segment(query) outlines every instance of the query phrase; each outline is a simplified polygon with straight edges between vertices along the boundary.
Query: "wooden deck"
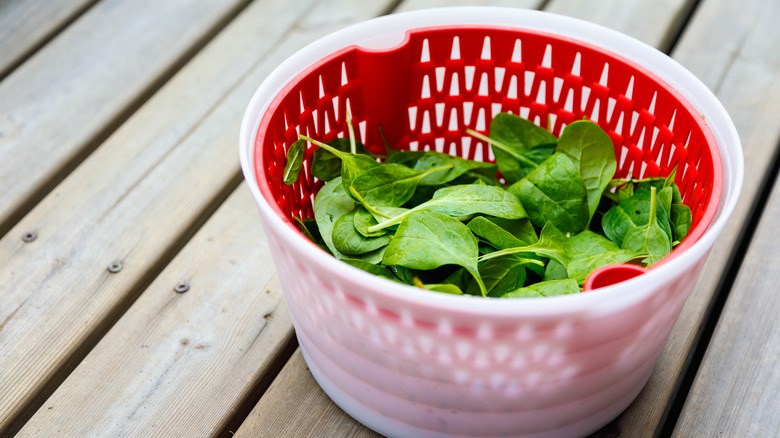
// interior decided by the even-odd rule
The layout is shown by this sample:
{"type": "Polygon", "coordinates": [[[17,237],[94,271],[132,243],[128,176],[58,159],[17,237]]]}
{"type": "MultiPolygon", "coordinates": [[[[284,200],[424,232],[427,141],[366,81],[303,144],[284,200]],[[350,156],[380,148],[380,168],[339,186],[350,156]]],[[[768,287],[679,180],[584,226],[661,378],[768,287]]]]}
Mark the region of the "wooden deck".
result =
{"type": "Polygon", "coordinates": [[[252,93],[272,69],[297,49],[323,35],[350,24],[387,13],[443,5],[484,4],[543,9],[596,22],[634,36],[670,54],[711,88],[728,110],[740,132],[745,154],[745,179],[740,202],[718,241],[645,389],[622,415],[595,436],[647,437],[780,436],[780,267],[780,236],[775,229],[780,212],[780,188],[776,187],[780,138],[780,2],[769,0],[576,1],[310,0],[6,0],[0,3],[0,437],[105,436],[378,437],[335,406],[319,388],[303,363],[255,206],[240,174],[237,148],[240,119],[252,93]]]}

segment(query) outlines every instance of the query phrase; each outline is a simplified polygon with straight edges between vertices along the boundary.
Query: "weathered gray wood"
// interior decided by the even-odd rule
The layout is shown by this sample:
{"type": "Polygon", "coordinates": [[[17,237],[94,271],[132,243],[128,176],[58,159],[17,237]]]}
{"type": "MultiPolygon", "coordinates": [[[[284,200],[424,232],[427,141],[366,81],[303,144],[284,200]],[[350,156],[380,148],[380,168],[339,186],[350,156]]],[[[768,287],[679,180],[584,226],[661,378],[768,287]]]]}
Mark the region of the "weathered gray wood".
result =
{"type": "Polygon", "coordinates": [[[678,33],[695,0],[666,0],[662,1],[626,0],[602,0],[597,3],[577,0],[551,0],[545,7],[545,11],[576,17],[605,26],[629,35],[664,51],[668,50],[670,42],[678,33]]]}
{"type": "Polygon", "coordinates": [[[0,3],[0,59],[0,79],[4,76],[15,66],[64,26],[98,0],[7,0],[0,3]]]}
{"type": "MultiPolygon", "coordinates": [[[[739,202],[730,220],[713,249],[696,285],[687,302],[645,390],[623,416],[620,423],[635,425],[637,430],[623,428],[623,436],[646,436],[644,431],[653,430],[664,417],[669,404],[680,384],[681,371],[685,370],[707,317],[707,311],[721,283],[723,275],[732,260],[732,254],[761,188],[780,138],[780,126],[776,123],[780,110],[780,55],[774,42],[780,40],[780,30],[776,23],[780,13],[780,4],[772,1],[754,0],[736,3],[725,0],[705,0],[698,7],[673,56],[700,78],[713,90],[729,112],[741,136],[745,157],[745,178],[739,202]]],[[[738,403],[719,389],[717,396],[709,394],[712,398],[728,399],[729,406],[740,410],[738,403]]],[[[703,433],[683,433],[682,436],[713,436],[703,433]]],[[[714,380],[710,383],[720,388],[728,382],[714,380]]],[[[744,332],[745,341],[760,334],[744,332]]],[[[692,421],[700,415],[695,409],[691,408],[692,421]]],[[[747,261],[748,265],[758,261],[754,258],[747,261]]],[[[742,359],[737,352],[732,360],[742,359]]],[[[774,266],[764,262],[765,269],[774,266]]]]}
{"type": "Polygon", "coordinates": [[[217,436],[224,433],[232,414],[250,394],[256,382],[264,380],[276,367],[275,362],[287,359],[283,354],[293,340],[292,326],[254,203],[246,186],[242,185],[144,292],[128,311],[21,430],[16,437],[87,436],[217,436]],[[183,281],[188,281],[189,291],[176,293],[173,287],[183,281]]]}
{"type": "MultiPolygon", "coordinates": [[[[780,189],[776,182],[737,277],[675,429],[675,436],[780,436],[780,366],[778,360],[780,356],[780,296],[777,292],[780,278],[779,236],[776,230],[780,213],[780,189]]],[[[689,50],[693,59],[716,57],[727,67],[719,71],[703,73],[716,89],[734,118],[744,142],[747,168],[739,215],[744,216],[754,199],[773,152],[780,140],[780,128],[777,124],[777,117],[780,112],[780,56],[775,43],[780,37],[777,19],[780,15],[780,3],[768,1],[751,1],[734,5],[728,2],[718,2],[720,20],[716,20],[712,9],[701,10],[701,16],[713,22],[714,28],[733,29],[731,38],[714,37],[709,31],[710,40],[702,43],[697,50],[689,50]]],[[[714,274],[716,268],[728,262],[728,249],[742,228],[738,219],[731,226],[713,254],[705,274],[714,274]]],[[[712,287],[711,282],[703,281],[704,285],[712,287]]]]}
{"type": "Polygon", "coordinates": [[[537,9],[541,7],[544,2],[541,0],[403,0],[393,12],[401,12],[429,8],[459,6],[496,6],[537,9]]]}
{"type": "Polygon", "coordinates": [[[333,403],[317,384],[307,367],[299,349],[293,356],[235,434],[235,438],[249,438],[262,436],[283,438],[310,437],[377,438],[382,436],[367,428],[349,416],[333,403]]]}
{"type": "Polygon", "coordinates": [[[388,4],[381,2],[354,4],[350,2],[321,4],[313,0],[267,0],[253,4],[138,111],[0,241],[0,284],[4,285],[0,319],[0,436],[30,414],[93,346],[96,335],[107,329],[135,296],[180,245],[235,185],[240,176],[237,154],[237,140],[241,116],[251,95],[268,73],[294,51],[320,35],[381,12],[388,4]],[[38,232],[38,239],[25,245],[19,237],[29,229],[38,232]],[[125,266],[118,274],[110,274],[105,268],[117,259],[125,266]]]}
{"type": "Polygon", "coordinates": [[[0,236],[69,169],[74,166],[109,130],[164,80],[173,68],[189,57],[189,52],[198,49],[206,39],[249,0],[210,1],[176,0],[161,2],[154,0],[106,0],[92,8],[0,83],[0,209],[0,236]]]}

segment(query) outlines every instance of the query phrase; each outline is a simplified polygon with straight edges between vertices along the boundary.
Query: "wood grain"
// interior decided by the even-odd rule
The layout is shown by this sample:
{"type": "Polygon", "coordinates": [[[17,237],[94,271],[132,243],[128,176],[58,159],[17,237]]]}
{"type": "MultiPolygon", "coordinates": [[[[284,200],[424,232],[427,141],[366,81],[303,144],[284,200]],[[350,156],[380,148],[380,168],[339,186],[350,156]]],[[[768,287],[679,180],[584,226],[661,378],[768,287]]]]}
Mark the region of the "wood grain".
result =
{"type": "Polygon", "coordinates": [[[235,438],[247,438],[264,436],[282,438],[311,437],[370,438],[377,438],[382,436],[365,427],[349,416],[333,403],[317,384],[307,367],[300,350],[297,350],[276,379],[236,433],[235,438]]]}
{"type": "MultiPolygon", "coordinates": [[[[631,407],[624,414],[620,424],[636,425],[636,429],[624,430],[622,436],[646,436],[644,430],[653,430],[665,417],[671,401],[675,396],[680,384],[682,371],[686,370],[715,296],[734,262],[733,252],[745,230],[745,225],[754,209],[758,194],[762,189],[780,138],[780,127],[777,123],[777,116],[780,112],[780,78],[776,73],[780,68],[780,56],[773,42],[780,38],[780,30],[776,25],[776,19],[780,14],[780,5],[773,1],[753,0],[734,4],[726,0],[707,0],[699,5],[679,44],[673,52],[673,57],[694,73],[715,92],[730,114],[741,137],[745,158],[745,178],[739,202],[729,222],[716,243],[694,289],[689,297],[673,330],[669,341],[646,387],[631,407]]],[[[756,259],[746,259],[746,264],[756,263],[756,259]]],[[[686,436],[712,436],[694,433],[686,436]]],[[[724,382],[712,381],[715,386],[724,382]]]]}
{"type": "MultiPolygon", "coordinates": [[[[780,334],[780,298],[777,285],[780,278],[779,236],[776,229],[780,212],[780,188],[774,181],[774,187],[739,271],[675,429],[675,436],[780,436],[780,411],[776,402],[780,396],[780,334]]],[[[735,30],[729,40],[719,38],[702,44],[702,51],[721,58],[728,68],[706,75],[734,119],[742,138],[746,159],[745,184],[737,214],[744,217],[751,206],[780,140],[780,128],[777,124],[777,116],[780,112],[780,56],[773,41],[780,41],[780,30],[777,25],[780,7],[775,1],[751,1],[735,5],[725,2],[719,6],[724,18],[719,23],[735,30]],[[716,49],[719,43],[723,44],[726,53],[716,49]]],[[[730,225],[711,258],[702,280],[703,287],[713,287],[706,275],[730,262],[728,250],[742,230],[739,215],[730,225]]],[[[713,21],[712,11],[704,10],[702,19],[713,21]]],[[[696,58],[704,56],[701,52],[691,50],[691,56],[696,58]]]]}
{"type": "Polygon", "coordinates": [[[98,0],[7,0],[0,3],[0,54],[0,79],[55,34],[98,0]]]}
{"type": "Polygon", "coordinates": [[[21,430],[17,437],[83,436],[216,436],[223,432],[231,415],[250,394],[255,382],[262,381],[289,346],[294,337],[292,326],[254,203],[246,186],[242,185],[144,292],[136,302],[21,430]],[[190,289],[183,293],[174,292],[174,285],[187,281],[190,289]]]}
{"type": "Polygon", "coordinates": [[[608,27],[638,39],[663,51],[668,51],[670,44],[679,32],[680,27],[684,24],[684,19],[689,13],[696,0],[665,0],[652,2],[635,0],[630,1],[620,0],[604,0],[597,3],[576,0],[551,0],[545,7],[545,11],[571,16],[608,27]]]}
{"type": "Polygon", "coordinates": [[[463,6],[494,6],[536,9],[540,8],[544,2],[541,0],[403,0],[393,12],[402,12],[429,8],[463,6]]]}
{"type": "Polygon", "coordinates": [[[0,284],[4,285],[0,321],[0,435],[17,426],[41,404],[137,296],[191,234],[236,185],[240,177],[236,148],[241,116],[251,95],[267,74],[295,50],[313,39],[357,20],[378,14],[388,5],[378,1],[348,8],[351,2],[323,6],[312,0],[271,0],[254,3],[136,113],[0,241],[0,284]],[[38,239],[25,245],[19,237],[28,230],[36,230],[38,239]],[[105,267],[118,260],[124,267],[118,274],[110,274],[105,267]]]}
{"type": "Polygon", "coordinates": [[[0,83],[0,215],[0,236],[18,219],[111,130],[150,94],[195,50],[248,0],[231,0],[215,2],[191,0],[175,0],[160,2],[153,0],[106,0],[92,8],[0,83]]]}

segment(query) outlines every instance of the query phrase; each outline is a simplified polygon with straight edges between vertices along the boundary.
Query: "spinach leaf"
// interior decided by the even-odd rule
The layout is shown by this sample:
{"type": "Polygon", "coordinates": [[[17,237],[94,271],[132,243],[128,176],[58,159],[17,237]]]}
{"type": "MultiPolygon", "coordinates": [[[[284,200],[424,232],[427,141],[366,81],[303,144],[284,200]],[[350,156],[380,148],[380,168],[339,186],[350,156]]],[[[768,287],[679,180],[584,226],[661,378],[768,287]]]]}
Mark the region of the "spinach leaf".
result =
{"type": "Polygon", "coordinates": [[[517,219],[526,217],[526,213],[517,198],[502,188],[482,185],[459,185],[440,188],[435,192],[432,199],[405,212],[385,220],[374,226],[368,228],[368,232],[374,232],[399,223],[410,214],[420,211],[434,211],[453,216],[465,216],[480,213],[508,219],[517,219]]]}
{"type": "Polygon", "coordinates": [[[541,227],[548,221],[552,222],[557,228],[566,233],[577,233],[585,228],[590,220],[586,188],[577,168],[568,156],[562,153],[556,153],[546,160],[524,178],[511,186],[507,189],[517,197],[525,208],[529,218],[534,225],[541,227]]]}
{"type": "Polygon", "coordinates": [[[385,251],[382,261],[384,265],[400,265],[408,268],[428,270],[444,265],[452,264],[462,266],[471,273],[478,283],[483,296],[488,294],[479,274],[477,261],[478,253],[477,240],[464,224],[446,214],[430,211],[418,211],[407,216],[400,224],[393,238],[385,251]]]}
{"type": "Polygon", "coordinates": [[[498,250],[530,245],[538,240],[535,231],[527,218],[515,220],[477,216],[468,223],[468,228],[476,235],[498,250]]]}
{"type": "Polygon", "coordinates": [[[561,280],[543,281],[503,294],[502,298],[517,298],[544,297],[580,293],[581,291],[576,281],[571,279],[565,279],[561,280]]]}
{"type": "Polygon", "coordinates": [[[588,275],[596,269],[609,264],[614,264],[625,263],[639,256],[638,252],[622,249],[586,255],[580,255],[573,257],[567,268],[568,278],[574,279],[582,287],[588,275]]]}
{"type": "Polygon", "coordinates": [[[335,223],[332,232],[332,241],[337,250],[343,254],[358,255],[373,251],[385,246],[390,242],[391,236],[386,235],[375,237],[365,237],[357,231],[354,225],[355,214],[356,210],[355,210],[341,216],[335,223]]]}
{"type": "MultiPolygon", "coordinates": [[[[573,236],[563,239],[563,247],[570,259],[569,265],[565,266],[555,261],[550,261],[547,266],[544,272],[543,280],[553,280],[571,278],[577,279],[579,282],[580,270],[587,269],[586,265],[590,263],[597,264],[598,254],[610,253],[620,251],[620,247],[616,244],[602,235],[589,230],[585,230],[573,236]],[[594,262],[589,260],[594,258],[594,262]]],[[[590,271],[584,273],[586,277],[590,271]]],[[[606,259],[606,255],[602,257],[606,259]]]]}
{"type": "Polygon", "coordinates": [[[602,195],[604,191],[614,176],[617,166],[613,144],[609,136],[596,124],[590,121],[585,120],[574,122],[566,126],[558,139],[557,152],[562,152],[572,158],[580,173],[587,191],[587,196],[589,211],[589,218],[593,217],[602,195]]]}
{"type": "Polygon", "coordinates": [[[540,234],[539,240],[535,244],[525,246],[505,249],[490,253],[479,257],[479,262],[506,255],[529,253],[554,260],[564,266],[568,265],[570,258],[567,254],[564,247],[565,236],[556,228],[552,222],[548,222],[543,228],[540,234]]]}
{"type": "Polygon", "coordinates": [[[326,183],[320,190],[315,198],[313,206],[314,210],[315,219],[323,240],[326,245],[334,256],[339,259],[348,258],[335,248],[332,237],[332,232],[335,224],[338,219],[352,211],[355,207],[355,203],[353,199],[347,195],[342,184],[341,177],[337,177],[326,183]]]}
{"type": "Polygon", "coordinates": [[[392,154],[387,156],[385,163],[391,163],[402,164],[412,168],[414,167],[418,159],[430,152],[428,151],[398,150],[392,154]]]}
{"type": "MultiPolygon", "coordinates": [[[[313,176],[323,181],[328,181],[341,175],[341,158],[324,148],[318,148],[313,151],[310,171],[313,176]]],[[[351,147],[349,139],[343,138],[338,138],[325,143],[333,148],[346,153],[350,152],[351,147]]],[[[370,157],[374,156],[361,144],[357,142],[356,147],[359,154],[365,155],[370,157]]]]}
{"type": "Polygon", "coordinates": [[[689,207],[681,203],[672,204],[671,209],[670,221],[672,226],[672,231],[673,241],[679,244],[688,234],[692,225],[692,214],[689,207]]]}
{"type": "Polygon", "coordinates": [[[377,237],[385,234],[388,232],[385,230],[380,230],[371,234],[367,231],[367,227],[378,224],[376,220],[372,214],[364,208],[358,208],[355,212],[354,221],[354,225],[356,230],[365,237],[377,237]]]}
{"type": "MultiPolygon", "coordinates": [[[[612,207],[602,218],[602,228],[605,235],[611,240],[621,246],[627,232],[633,227],[646,225],[650,216],[651,190],[656,190],[655,185],[649,184],[644,186],[637,186],[632,196],[622,201],[617,205],[612,207]]],[[[672,236],[671,225],[669,221],[671,201],[673,196],[672,187],[663,188],[658,193],[655,213],[658,219],[658,224],[667,235],[671,242],[672,236]]]]}
{"type": "Polygon", "coordinates": [[[292,217],[297,223],[298,221],[299,228],[304,235],[310,240],[328,252],[330,251],[325,244],[315,220],[307,218],[302,220],[298,217],[292,217]]]}
{"type": "MultiPolygon", "coordinates": [[[[479,264],[479,272],[482,279],[487,290],[487,296],[497,297],[502,295],[505,291],[518,289],[524,285],[526,278],[526,266],[531,265],[543,266],[544,265],[541,261],[534,259],[518,257],[514,255],[509,255],[501,257],[490,259],[479,264]]],[[[479,289],[478,285],[475,281],[467,288],[467,293],[474,295],[479,294],[479,289]]]]}
{"type": "Polygon", "coordinates": [[[499,170],[510,186],[524,177],[538,165],[551,156],[555,150],[557,139],[548,131],[523,118],[507,113],[498,113],[492,121],[488,138],[472,130],[466,130],[471,135],[490,144],[499,170]]]}
{"type": "Polygon", "coordinates": [[[298,179],[302,166],[306,144],[303,140],[298,140],[290,146],[287,152],[287,158],[283,173],[283,183],[286,185],[291,185],[298,179]]]}
{"type": "Polygon", "coordinates": [[[366,170],[352,180],[352,185],[365,201],[375,206],[386,206],[399,207],[405,203],[411,198],[420,182],[428,176],[434,176],[440,173],[444,173],[452,168],[452,164],[427,169],[423,171],[415,170],[400,164],[383,164],[366,170]]]}
{"type": "Polygon", "coordinates": [[[366,261],[361,259],[342,259],[342,261],[353,266],[375,275],[398,282],[398,278],[388,269],[366,261]]]}
{"type": "Polygon", "coordinates": [[[647,254],[650,256],[642,260],[646,267],[658,261],[671,251],[671,240],[667,234],[660,226],[657,219],[657,202],[656,187],[651,187],[650,211],[647,223],[643,225],[636,225],[629,229],[624,238],[621,247],[641,254],[647,254]]]}
{"type": "Polygon", "coordinates": [[[469,160],[435,151],[428,151],[418,158],[412,167],[416,170],[423,171],[449,166],[447,172],[438,172],[426,175],[420,182],[420,185],[443,185],[470,171],[480,171],[481,174],[495,176],[496,172],[496,165],[492,163],[481,162],[469,160]]]}
{"type": "Polygon", "coordinates": [[[457,295],[462,295],[463,293],[459,287],[453,284],[443,283],[438,284],[424,284],[424,288],[428,290],[445,293],[457,295]]]}

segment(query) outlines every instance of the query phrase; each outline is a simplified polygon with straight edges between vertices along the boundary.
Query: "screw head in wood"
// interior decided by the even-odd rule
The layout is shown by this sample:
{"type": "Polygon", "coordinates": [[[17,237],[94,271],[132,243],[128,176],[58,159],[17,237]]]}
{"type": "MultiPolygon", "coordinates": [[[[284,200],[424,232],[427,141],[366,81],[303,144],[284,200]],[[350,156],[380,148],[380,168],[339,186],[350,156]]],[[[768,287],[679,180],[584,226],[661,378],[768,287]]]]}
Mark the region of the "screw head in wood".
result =
{"type": "Polygon", "coordinates": [[[112,273],[117,273],[121,271],[123,267],[122,263],[118,261],[115,261],[110,264],[107,268],[108,272],[114,274],[112,273]]]}
{"type": "Polygon", "coordinates": [[[190,286],[189,286],[188,282],[184,281],[180,282],[174,286],[174,291],[178,293],[184,293],[188,291],[190,286]]]}
{"type": "Polygon", "coordinates": [[[28,231],[23,234],[21,238],[23,242],[28,243],[34,241],[37,237],[37,233],[33,231],[28,231]]]}

